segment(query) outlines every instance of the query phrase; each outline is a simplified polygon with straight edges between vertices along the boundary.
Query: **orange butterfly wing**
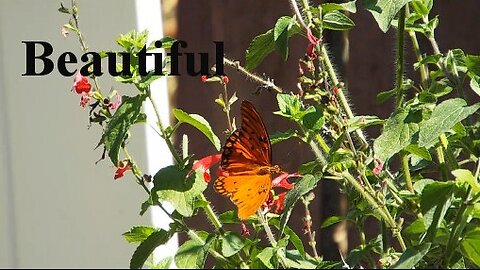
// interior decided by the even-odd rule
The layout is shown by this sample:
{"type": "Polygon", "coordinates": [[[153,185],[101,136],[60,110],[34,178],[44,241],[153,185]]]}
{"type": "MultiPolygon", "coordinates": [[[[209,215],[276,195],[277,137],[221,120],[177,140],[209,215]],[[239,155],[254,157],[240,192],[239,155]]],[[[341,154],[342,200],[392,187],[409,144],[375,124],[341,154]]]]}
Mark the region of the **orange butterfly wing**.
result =
{"type": "Polygon", "coordinates": [[[271,146],[268,134],[264,124],[259,114],[250,102],[243,101],[241,107],[242,124],[240,129],[238,129],[229,136],[223,148],[221,164],[222,170],[226,172],[228,176],[218,178],[215,182],[215,190],[222,195],[229,196],[234,203],[238,208],[238,215],[240,219],[245,219],[254,214],[260,207],[267,198],[271,189],[271,175],[269,171],[264,169],[271,167],[271,146]]]}

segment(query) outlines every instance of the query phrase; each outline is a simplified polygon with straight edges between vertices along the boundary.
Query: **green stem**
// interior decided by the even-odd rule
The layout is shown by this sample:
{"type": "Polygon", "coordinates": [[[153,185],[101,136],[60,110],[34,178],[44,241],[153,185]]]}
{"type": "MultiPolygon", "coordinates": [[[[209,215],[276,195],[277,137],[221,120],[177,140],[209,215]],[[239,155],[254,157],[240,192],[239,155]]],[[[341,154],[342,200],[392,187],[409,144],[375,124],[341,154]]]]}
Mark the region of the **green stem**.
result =
{"type": "MultiPolygon", "coordinates": [[[[417,34],[413,31],[408,31],[408,33],[412,42],[412,46],[416,57],[418,62],[420,62],[423,60],[416,35],[417,34]]],[[[424,89],[428,88],[427,87],[428,69],[428,67],[424,64],[423,64],[419,66],[420,75],[421,79],[421,83],[424,89]]]]}
{"type": "MultiPolygon", "coordinates": [[[[224,263],[225,264],[230,265],[231,263],[231,262],[219,253],[213,249],[209,247],[208,251],[215,259],[224,263]]],[[[201,245],[205,245],[207,243],[200,238],[196,232],[192,230],[188,230],[187,233],[187,234],[190,238],[191,239],[201,244],[201,245]]]]}
{"type": "Polygon", "coordinates": [[[285,255],[281,250],[277,249],[277,241],[276,241],[274,236],[268,223],[260,209],[258,209],[257,212],[258,217],[260,222],[263,226],[265,230],[268,239],[271,245],[276,251],[279,258],[280,263],[285,270],[287,265],[285,255]]]}
{"type": "Polygon", "coordinates": [[[448,164],[452,170],[458,169],[459,167],[458,163],[454,155],[449,146],[448,140],[445,134],[443,132],[439,137],[442,147],[445,152],[448,164]]]}
{"type": "Polygon", "coordinates": [[[467,207],[469,197],[471,196],[472,192],[471,186],[469,185],[466,193],[463,199],[463,201],[457,213],[447,244],[445,252],[445,258],[444,265],[445,269],[449,267],[449,263],[454,253],[454,251],[457,247],[460,236],[466,224],[465,218],[467,218],[465,215],[465,211],[467,207]]]}
{"type": "Polygon", "coordinates": [[[158,108],[156,104],[153,99],[152,99],[150,90],[147,90],[148,98],[149,99],[151,103],[157,118],[157,124],[159,128],[163,138],[167,145],[169,149],[177,164],[181,164],[182,160],[182,159],[177,152],[171,141],[169,135],[168,137],[163,126],[158,108]]]}
{"type": "Polygon", "coordinates": [[[410,173],[409,168],[409,158],[406,152],[404,151],[403,150],[400,154],[401,161],[402,165],[403,173],[404,171],[405,182],[408,190],[413,193],[414,191],[410,173]]]}
{"type": "Polygon", "coordinates": [[[446,181],[448,178],[448,174],[447,169],[443,152],[442,146],[438,146],[437,148],[436,146],[436,151],[439,164],[442,178],[442,180],[446,181]]]}
{"type": "Polygon", "coordinates": [[[357,180],[348,172],[344,172],[339,174],[350,183],[367,201],[374,209],[376,209],[379,214],[386,223],[388,227],[392,230],[393,234],[397,239],[403,251],[405,251],[406,247],[405,243],[401,234],[401,230],[389,212],[384,205],[380,206],[380,205],[373,196],[369,194],[357,180]]]}
{"type": "Polygon", "coordinates": [[[397,48],[396,71],[396,108],[400,108],[402,106],[404,96],[403,87],[404,61],[404,45],[405,23],[405,17],[406,11],[404,6],[400,11],[398,20],[397,39],[397,48]]]}

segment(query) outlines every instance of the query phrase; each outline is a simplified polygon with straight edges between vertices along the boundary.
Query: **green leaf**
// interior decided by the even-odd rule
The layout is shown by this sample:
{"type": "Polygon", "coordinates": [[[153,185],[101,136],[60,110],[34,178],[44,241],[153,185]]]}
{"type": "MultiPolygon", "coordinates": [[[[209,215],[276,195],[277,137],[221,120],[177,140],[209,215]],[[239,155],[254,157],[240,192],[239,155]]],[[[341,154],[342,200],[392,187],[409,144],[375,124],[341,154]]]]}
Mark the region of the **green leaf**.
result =
{"type": "Polygon", "coordinates": [[[141,112],[142,103],[145,99],[145,95],[138,95],[134,97],[122,96],[122,103],[116,111],[108,123],[100,141],[97,147],[103,143],[113,164],[116,166],[118,162],[118,154],[126,136],[130,128],[137,120],[141,112]]]}
{"type": "Polygon", "coordinates": [[[200,269],[204,268],[204,264],[206,259],[207,251],[208,247],[201,243],[193,240],[189,240],[182,244],[179,248],[177,252],[174,257],[175,263],[177,267],[185,269],[200,269]]]}
{"type": "Polygon", "coordinates": [[[376,116],[365,116],[361,115],[363,116],[355,116],[347,121],[347,125],[348,127],[347,132],[351,132],[357,129],[363,128],[374,125],[379,125],[384,123],[384,120],[381,119],[376,116]]]}
{"type": "Polygon", "coordinates": [[[290,119],[300,123],[300,122],[306,114],[313,112],[316,110],[313,106],[309,106],[309,110],[305,110],[303,105],[298,96],[291,94],[277,94],[277,100],[280,111],[274,112],[274,114],[280,115],[288,119],[290,119]]]}
{"type": "Polygon", "coordinates": [[[221,223],[226,224],[238,223],[239,221],[238,215],[233,210],[229,210],[219,215],[218,217],[221,223]]]}
{"type": "Polygon", "coordinates": [[[426,231],[425,224],[423,218],[418,218],[410,224],[410,225],[403,229],[403,233],[408,234],[418,234],[422,233],[426,231]]]}
{"type": "Polygon", "coordinates": [[[397,92],[396,88],[391,90],[385,91],[378,93],[376,97],[376,101],[381,104],[382,103],[383,103],[390,98],[395,96],[397,92]]]}
{"type": "Polygon", "coordinates": [[[289,129],[290,130],[288,130],[284,132],[276,132],[272,134],[269,135],[270,141],[272,145],[289,139],[293,137],[297,137],[298,136],[297,131],[289,129]]]}
{"type": "Polygon", "coordinates": [[[315,188],[319,179],[311,175],[305,175],[302,179],[295,184],[294,188],[287,192],[284,203],[285,207],[283,212],[281,215],[281,223],[279,232],[281,236],[282,235],[290,216],[293,209],[296,203],[301,197],[309,192],[315,188]]]}
{"type": "Polygon", "coordinates": [[[190,217],[194,213],[196,197],[206,189],[207,185],[203,179],[203,177],[200,173],[194,172],[188,177],[187,176],[191,169],[191,165],[188,166],[182,169],[177,165],[171,165],[160,170],[155,174],[153,182],[155,183],[152,192],[156,192],[159,199],[170,202],[177,211],[183,216],[190,217]]]}
{"type": "Polygon", "coordinates": [[[401,255],[399,259],[391,268],[396,269],[413,269],[428,252],[430,248],[431,244],[432,243],[427,243],[416,246],[408,247],[405,252],[401,255]]]}
{"type": "Polygon", "coordinates": [[[323,229],[340,222],[344,220],[344,218],[339,216],[332,216],[330,217],[329,217],[322,223],[321,228],[323,229]]]}
{"type": "Polygon", "coordinates": [[[458,169],[451,172],[456,178],[456,182],[457,181],[466,183],[471,186],[473,192],[478,193],[476,192],[480,192],[480,183],[477,182],[471,171],[463,169],[458,169]]]}
{"type": "Polygon", "coordinates": [[[331,11],[343,11],[341,10],[347,11],[352,13],[356,13],[356,0],[352,1],[343,3],[325,3],[321,4],[322,14],[325,14],[331,11]]]}
{"type": "Polygon", "coordinates": [[[135,226],[127,232],[126,232],[122,234],[129,243],[134,243],[143,241],[154,232],[158,231],[157,230],[156,228],[147,226],[135,226]]]}
{"type": "Polygon", "coordinates": [[[348,30],[355,26],[354,22],[347,16],[344,14],[338,11],[334,10],[325,14],[323,17],[323,25],[324,29],[337,30],[348,30]]]}
{"type": "MultiPolygon", "coordinates": [[[[172,37],[167,36],[162,38],[159,41],[163,42],[161,48],[168,49],[170,49],[174,42],[178,40],[172,37]]],[[[155,41],[154,41],[148,46],[148,50],[152,50],[157,48],[155,45],[155,41]]]]}
{"type": "Polygon", "coordinates": [[[381,160],[381,161],[385,162],[392,156],[402,150],[409,145],[412,139],[413,134],[415,133],[417,128],[415,123],[407,123],[406,119],[409,113],[407,110],[401,109],[395,112],[386,122],[383,129],[382,133],[374,142],[374,148],[375,156],[381,160]]]}
{"type": "Polygon", "coordinates": [[[473,74],[479,76],[480,76],[480,56],[471,55],[467,55],[465,58],[465,63],[467,67],[468,72],[470,75],[473,74]]]}
{"type": "MultiPolygon", "coordinates": [[[[262,62],[264,58],[274,50],[276,46],[275,44],[274,33],[273,29],[271,29],[263,34],[256,36],[251,42],[246,52],[246,61],[245,68],[248,70],[252,70],[258,66],[262,62]]],[[[296,25],[292,25],[289,29],[288,34],[288,38],[295,34],[300,32],[300,28],[296,25]]]]}
{"type": "Polygon", "coordinates": [[[275,269],[275,268],[271,263],[270,261],[274,253],[275,249],[271,247],[267,247],[261,251],[257,256],[257,260],[258,259],[269,269],[275,269]]]}
{"type": "Polygon", "coordinates": [[[428,241],[432,241],[435,236],[436,231],[445,216],[446,212],[450,206],[452,201],[453,193],[455,186],[454,182],[448,181],[450,182],[434,182],[425,186],[422,192],[421,196],[420,205],[422,213],[424,214],[425,228],[427,228],[427,233],[424,238],[426,242],[428,241]]]}
{"type": "Polygon", "coordinates": [[[304,115],[302,120],[304,125],[306,129],[313,132],[319,130],[321,130],[324,124],[325,120],[323,116],[323,112],[321,108],[313,107],[312,105],[311,109],[310,109],[306,111],[311,111],[310,112],[304,115]]]}
{"type": "Polygon", "coordinates": [[[248,70],[252,70],[258,66],[268,54],[270,54],[275,48],[274,35],[273,30],[270,30],[265,33],[257,36],[253,39],[248,48],[246,52],[246,63],[245,68],[248,70]]]}
{"type": "Polygon", "coordinates": [[[477,75],[473,75],[470,80],[470,86],[475,93],[480,96],[480,76],[477,75]]]}
{"type": "Polygon", "coordinates": [[[416,70],[422,65],[427,64],[431,64],[438,65],[438,63],[442,56],[442,54],[437,54],[435,55],[429,55],[425,57],[423,57],[421,61],[414,64],[414,69],[416,70]]]}
{"type": "Polygon", "coordinates": [[[419,157],[429,161],[432,161],[432,158],[428,150],[424,147],[419,147],[418,145],[414,144],[410,144],[404,149],[408,152],[419,157]]]}
{"type": "Polygon", "coordinates": [[[241,236],[237,233],[231,232],[226,232],[224,236],[222,238],[222,253],[225,257],[229,257],[239,252],[245,245],[243,241],[241,236]]]}
{"type": "Polygon", "coordinates": [[[480,103],[466,107],[466,103],[463,99],[457,98],[446,100],[435,107],[430,118],[420,124],[419,138],[418,147],[426,147],[428,148],[435,144],[438,140],[439,135],[451,129],[456,124],[475,112],[480,108],[480,103]]]}
{"type": "Polygon", "coordinates": [[[362,3],[365,9],[366,9],[372,14],[380,28],[384,33],[388,30],[390,26],[392,21],[403,6],[411,0],[362,0],[362,3]]]}
{"type": "Polygon", "coordinates": [[[151,263],[147,262],[146,265],[148,269],[168,269],[172,268],[170,267],[173,260],[174,259],[170,256],[169,256],[162,259],[156,264],[151,263]]]}
{"type": "Polygon", "coordinates": [[[460,243],[460,248],[462,253],[465,256],[478,267],[480,267],[480,227],[474,227],[474,228],[466,232],[463,238],[460,243]]]}
{"type": "Polygon", "coordinates": [[[423,17],[428,16],[428,15],[430,11],[429,9],[422,0],[415,0],[410,2],[415,12],[422,16],[423,17]]]}
{"type": "Polygon", "coordinates": [[[219,138],[216,136],[212,130],[210,125],[207,120],[201,116],[196,114],[189,114],[179,109],[175,109],[174,108],[173,113],[177,120],[182,123],[186,123],[191,125],[203,133],[212,143],[215,147],[217,151],[219,151],[221,146],[219,138]]]}
{"type": "Polygon", "coordinates": [[[155,250],[155,248],[166,243],[173,235],[173,232],[162,230],[157,231],[153,233],[138,246],[133,255],[130,262],[130,269],[140,269],[153,251],[155,250]]]}
{"type": "Polygon", "coordinates": [[[288,57],[288,41],[289,37],[288,32],[289,28],[295,23],[294,19],[288,16],[281,16],[277,21],[274,28],[274,37],[275,45],[277,49],[282,57],[283,60],[286,61],[288,57]]]}
{"type": "MultiPolygon", "coordinates": [[[[284,230],[284,233],[295,247],[299,252],[302,257],[305,257],[305,251],[302,240],[301,239],[292,229],[287,226],[286,226],[284,230]]],[[[278,219],[271,219],[270,218],[269,223],[274,226],[278,229],[280,228],[280,223],[278,219]]]]}

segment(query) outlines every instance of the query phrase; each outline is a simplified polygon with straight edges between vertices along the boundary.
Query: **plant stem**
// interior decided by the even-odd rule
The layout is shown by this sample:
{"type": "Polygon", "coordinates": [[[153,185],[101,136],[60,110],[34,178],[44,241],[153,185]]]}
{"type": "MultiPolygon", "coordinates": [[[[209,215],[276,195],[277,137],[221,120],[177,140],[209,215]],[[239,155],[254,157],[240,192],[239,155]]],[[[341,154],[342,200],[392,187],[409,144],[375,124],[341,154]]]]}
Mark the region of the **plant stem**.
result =
{"type": "Polygon", "coordinates": [[[236,61],[233,61],[225,57],[224,58],[224,62],[226,65],[236,69],[238,71],[246,76],[247,78],[259,83],[268,89],[272,89],[276,92],[279,93],[283,93],[283,89],[274,84],[272,80],[266,80],[259,76],[247,70],[243,67],[236,61]]]}
{"type": "Polygon", "coordinates": [[[449,269],[449,263],[454,253],[454,251],[457,247],[458,242],[461,234],[466,224],[465,219],[467,218],[465,215],[465,211],[467,207],[468,201],[472,193],[471,185],[467,186],[467,191],[463,199],[463,201],[457,213],[447,244],[445,252],[445,256],[444,267],[449,269]],[[461,221],[464,220],[464,222],[461,221]]]}
{"type": "MultiPolygon", "coordinates": [[[[232,263],[228,260],[222,255],[213,249],[209,247],[208,251],[216,260],[221,261],[226,264],[229,265],[232,263]]],[[[205,241],[198,236],[195,231],[189,229],[187,232],[187,235],[193,240],[201,244],[201,245],[205,245],[206,244],[205,241]]],[[[247,269],[248,267],[247,265],[247,268],[243,268],[243,269],[247,269]]]]}
{"type": "Polygon", "coordinates": [[[384,205],[380,206],[380,205],[372,195],[368,193],[358,181],[348,172],[342,172],[340,175],[350,183],[367,201],[373,208],[377,210],[379,214],[386,223],[388,227],[390,227],[394,235],[397,239],[403,251],[407,249],[404,241],[401,235],[401,230],[398,226],[388,210],[384,205]]]}
{"type": "MultiPolygon", "coordinates": [[[[418,62],[420,62],[423,60],[416,35],[417,34],[413,31],[408,31],[408,33],[412,42],[412,46],[418,62]]],[[[425,89],[429,86],[427,86],[428,66],[422,63],[419,67],[420,75],[421,79],[421,83],[424,89],[425,89]]]]}
{"type": "Polygon", "coordinates": [[[224,97],[225,111],[227,119],[228,125],[228,131],[229,133],[233,132],[232,122],[230,116],[230,105],[228,96],[227,85],[226,83],[222,83],[223,88],[224,92],[224,97]]]}
{"type": "Polygon", "coordinates": [[[439,139],[443,149],[445,152],[448,164],[452,170],[458,169],[459,167],[458,163],[454,155],[449,146],[448,140],[444,132],[439,137],[439,139]]]}
{"type": "Polygon", "coordinates": [[[311,246],[314,256],[315,259],[318,259],[319,257],[316,249],[315,232],[312,232],[312,222],[311,215],[309,209],[309,201],[302,197],[303,205],[304,203],[305,215],[305,221],[306,225],[305,225],[309,240],[309,245],[311,246]]]}
{"type": "Polygon", "coordinates": [[[164,128],[162,123],[161,120],[160,114],[156,104],[153,99],[152,99],[150,90],[149,89],[147,90],[148,98],[151,103],[157,118],[157,124],[160,130],[162,137],[166,143],[169,149],[177,164],[181,164],[182,160],[182,159],[177,152],[170,139],[167,135],[164,128]]]}
{"type": "Polygon", "coordinates": [[[396,83],[395,81],[396,89],[396,107],[397,109],[401,107],[403,103],[404,92],[403,91],[403,85],[404,63],[404,45],[405,23],[405,15],[406,11],[405,6],[400,10],[398,19],[397,40],[397,48],[396,71],[396,83]]]}
{"type": "MultiPolygon", "coordinates": [[[[277,247],[277,243],[269,225],[262,212],[259,208],[257,211],[257,213],[260,222],[263,226],[265,230],[268,239],[273,248],[276,249],[277,247]]],[[[280,250],[276,250],[277,254],[279,258],[279,260],[283,268],[286,269],[286,261],[285,256],[280,250]]]]}
{"type": "Polygon", "coordinates": [[[439,164],[442,178],[442,180],[446,181],[448,178],[448,174],[447,169],[443,152],[442,146],[438,146],[437,148],[436,146],[436,151],[439,164]]]}
{"type": "Polygon", "coordinates": [[[403,173],[404,171],[405,182],[408,190],[413,193],[414,191],[410,173],[409,168],[409,158],[406,152],[405,151],[401,151],[400,156],[402,165],[403,173]]]}

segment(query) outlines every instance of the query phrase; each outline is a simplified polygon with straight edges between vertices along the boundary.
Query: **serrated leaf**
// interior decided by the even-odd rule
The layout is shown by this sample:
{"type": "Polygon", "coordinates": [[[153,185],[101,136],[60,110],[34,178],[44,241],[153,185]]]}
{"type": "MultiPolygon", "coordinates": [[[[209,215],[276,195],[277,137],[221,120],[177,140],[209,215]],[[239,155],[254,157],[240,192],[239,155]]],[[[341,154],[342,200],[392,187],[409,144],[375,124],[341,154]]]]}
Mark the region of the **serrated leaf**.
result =
{"type": "Polygon", "coordinates": [[[380,28],[384,33],[388,30],[390,26],[392,21],[403,6],[404,6],[411,0],[362,0],[362,3],[365,9],[366,9],[372,14],[380,28]]]}
{"type": "MultiPolygon", "coordinates": [[[[256,36],[251,42],[246,52],[246,61],[245,68],[248,70],[252,70],[258,66],[268,54],[270,54],[275,48],[274,32],[272,28],[270,30],[263,34],[256,36]]],[[[290,27],[288,33],[288,37],[292,36],[300,31],[300,28],[295,25],[290,27]]]]}
{"type": "Polygon", "coordinates": [[[270,261],[275,251],[274,248],[270,247],[266,247],[257,255],[257,259],[258,259],[269,269],[275,269],[275,268],[270,261]]]}
{"type": "Polygon", "coordinates": [[[269,135],[270,141],[272,145],[289,139],[297,136],[297,132],[294,130],[288,129],[290,130],[288,130],[284,132],[276,132],[269,135]]]}
{"type": "Polygon", "coordinates": [[[216,149],[218,151],[219,151],[221,146],[219,138],[215,135],[210,125],[207,120],[201,116],[196,114],[189,114],[179,109],[174,109],[173,112],[174,115],[179,122],[184,123],[191,125],[203,133],[212,143],[216,149]]]}
{"type": "Polygon", "coordinates": [[[185,269],[200,269],[204,268],[204,265],[207,253],[207,250],[204,244],[193,240],[189,240],[182,244],[179,248],[174,257],[175,263],[177,267],[185,269]]]}
{"type": "Polygon", "coordinates": [[[374,142],[374,148],[375,156],[381,160],[381,161],[385,162],[392,156],[402,150],[410,144],[413,135],[416,131],[416,123],[407,123],[406,119],[409,113],[407,110],[400,109],[400,110],[395,112],[385,123],[382,133],[374,142]]]}
{"type": "Polygon", "coordinates": [[[155,174],[153,182],[154,182],[154,186],[151,192],[156,192],[160,200],[170,202],[181,215],[187,217],[192,216],[195,208],[195,203],[196,197],[206,189],[207,185],[203,179],[203,177],[200,173],[194,172],[188,177],[186,176],[190,173],[191,165],[183,169],[182,169],[177,165],[171,165],[160,170],[155,174]]]}
{"type": "Polygon", "coordinates": [[[339,216],[330,216],[332,217],[328,217],[326,220],[325,219],[321,226],[322,229],[330,226],[340,222],[344,220],[344,218],[339,216]]]}
{"type": "Polygon", "coordinates": [[[418,145],[421,147],[426,147],[428,148],[435,144],[438,140],[439,135],[451,129],[456,124],[475,112],[480,108],[480,103],[466,107],[467,103],[462,99],[458,98],[450,99],[444,101],[435,107],[430,118],[420,124],[419,138],[418,145]]]}
{"type": "Polygon", "coordinates": [[[239,252],[245,245],[245,244],[242,239],[242,238],[239,234],[232,232],[226,232],[224,236],[222,238],[222,253],[225,257],[229,257],[239,252]]]}
{"type": "Polygon", "coordinates": [[[352,1],[343,3],[325,3],[321,4],[322,14],[325,14],[331,11],[339,10],[338,11],[344,10],[349,12],[354,13],[356,12],[356,0],[352,1]]]}
{"type": "Polygon", "coordinates": [[[430,248],[431,244],[432,243],[427,243],[416,246],[408,247],[398,260],[392,267],[394,269],[414,269],[415,267],[420,261],[428,252],[430,248]]]}
{"type": "Polygon", "coordinates": [[[456,181],[462,182],[466,183],[471,186],[473,192],[478,193],[476,192],[480,192],[480,183],[478,183],[471,171],[463,169],[457,169],[451,172],[456,178],[456,181]]]}
{"type": "Polygon", "coordinates": [[[147,226],[135,226],[127,232],[126,232],[122,234],[129,243],[134,243],[143,241],[154,232],[158,230],[157,229],[153,227],[147,226]]]}
{"type": "Polygon", "coordinates": [[[474,228],[466,232],[462,239],[460,243],[460,249],[461,251],[464,255],[466,257],[478,267],[480,267],[480,228],[478,227],[474,227],[474,228]]]}
{"type": "Polygon", "coordinates": [[[396,89],[391,89],[393,90],[383,91],[377,94],[376,99],[377,102],[381,104],[382,103],[383,103],[390,98],[395,96],[396,94],[396,89]]]}
{"type": "Polygon", "coordinates": [[[284,210],[281,216],[281,220],[279,233],[282,235],[289,219],[292,211],[297,201],[303,196],[315,188],[320,178],[316,178],[311,175],[304,175],[302,179],[295,184],[294,188],[287,192],[284,203],[284,210]]]}
{"type": "Polygon", "coordinates": [[[424,147],[419,147],[418,145],[414,144],[410,144],[404,149],[408,152],[419,157],[429,161],[432,161],[432,158],[428,150],[424,147]]]}
{"type": "Polygon", "coordinates": [[[162,230],[157,231],[153,233],[138,246],[133,255],[130,261],[130,269],[138,269],[142,268],[145,262],[153,251],[155,250],[155,248],[166,243],[173,235],[174,232],[162,230]]]}
{"type": "Polygon", "coordinates": [[[355,24],[349,17],[342,13],[338,11],[334,10],[334,11],[329,12],[324,15],[322,20],[324,29],[337,30],[348,30],[355,26],[355,24]]]}
{"type": "Polygon", "coordinates": [[[474,75],[473,75],[470,80],[470,86],[475,93],[480,96],[480,76],[474,75]]]}
{"type": "Polygon", "coordinates": [[[475,74],[474,75],[480,76],[480,56],[472,55],[467,55],[465,58],[465,62],[469,75],[475,74]]]}
{"type": "Polygon", "coordinates": [[[427,228],[427,233],[424,238],[425,242],[432,241],[435,236],[437,229],[444,218],[447,211],[451,204],[455,185],[453,182],[449,181],[450,182],[434,182],[425,186],[423,190],[421,195],[420,206],[421,210],[424,215],[425,228],[427,228]]]}
{"type": "Polygon", "coordinates": [[[142,104],[146,97],[142,95],[138,95],[134,97],[122,96],[122,104],[117,109],[108,123],[103,135],[98,145],[103,143],[113,164],[116,166],[118,162],[118,154],[124,140],[130,128],[136,121],[141,112],[142,104]]]}
{"type": "Polygon", "coordinates": [[[295,23],[294,19],[288,16],[281,16],[277,21],[274,27],[274,39],[275,45],[277,49],[282,57],[283,60],[286,61],[288,57],[288,40],[289,38],[288,31],[292,24],[295,23]]]}

